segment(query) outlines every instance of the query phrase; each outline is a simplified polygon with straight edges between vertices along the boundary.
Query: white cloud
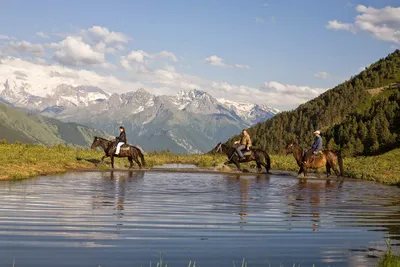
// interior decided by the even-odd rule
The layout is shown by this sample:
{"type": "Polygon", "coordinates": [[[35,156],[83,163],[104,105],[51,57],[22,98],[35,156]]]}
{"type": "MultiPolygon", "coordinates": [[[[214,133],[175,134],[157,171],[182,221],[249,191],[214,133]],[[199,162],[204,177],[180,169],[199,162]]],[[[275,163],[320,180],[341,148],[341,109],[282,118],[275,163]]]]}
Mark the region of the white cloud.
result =
{"type": "Polygon", "coordinates": [[[204,62],[211,65],[215,66],[219,66],[224,67],[225,65],[225,63],[223,63],[223,59],[215,55],[213,55],[209,57],[204,59],[204,62]]]}
{"type": "Polygon", "coordinates": [[[104,42],[100,42],[98,43],[92,48],[96,51],[101,53],[105,53],[116,54],[118,52],[116,48],[111,47],[107,47],[107,46],[104,42]]]}
{"type": "Polygon", "coordinates": [[[178,60],[176,56],[171,52],[167,51],[164,50],[159,53],[154,55],[153,58],[167,58],[174,62],[177,62],[178,60]]]}
{"type": "Polygon", "coordinates": [[[94,26],[83,32],[88,33],[88,34],[92,40],[97,41],[103,41],[107,44],[114,43],[127,43],[129,39],[129,37],[124,34],[120,32],[109,31],[107,28],[99,26],[94,26]]]}
{"type": "Polygon", "coordinates": [[[77,66],[92,65],[99,65],[104,67],[107,65],[103,65],[106,63],[104,53],[99,52],[94,50],[91,46],[83,42],[82,37],[77,37],[69,36],[64,40],[60,42],[58,47],[54,54],[53,59],[65,65],[77,66]]]}
{"type": "MultiPolygon", "coordinates": [[[[74,86],[85,85],[97,86],[109,92],[119,92],[135,90],[144,86],[144,84],[137,82],[132,82],[120,79],[112,75],[103,75],[93,71],[82,69],[75,69],[58,65],[40,64],[17,58],[11,57],[4,58],[0,66],[0,83],[3,83],[7,79],[13,76],[15,71],[27,74],[27,80],[37,88],[46,88],[51,89],[62,83],[69,84],[74,86]]],[[[43,91],[39,95],[45,96],[47,92],[43,91]]]]}
{"type": "Polygon", "coordinates": [[[319,73],[315,73],[314,76],[314,77],[322,79],[325,79],[329,77],[329,74],[326,72],[317,72],[319,73]]]}
{"type": "Polygon", "coordinates": [[[125,57],[127,61],[133,62],[144,63],[146,58],[150,58],[150,54],[147,53],[142,50],[138,50],[136,51],[132,51],[125,57]]]}
{"type": "Polygon", "coordinates": [[[6,35],[0,35],[0,40],[9,40],[12,38],[6,35]]]}
{"type": "Polygon", "coordinates": [[[21,53],[30,53],[36,55],[42,55],[44,52],[45,51],[43,45],[41,44],[33,44],[27,41],[21,41],[17,42],[10,42],[8,45],[12,52],[21,53]]]}
{"type": "Polygon", "coordinates": [[[62,46],[61,45],[60,43],[46,43],[43,45],[47,48],[54,49],[58,49],[62,46]]]}
{"type": "Polygon", "coordinates": [[[139,71],[144,71],[148,72],[149,70],[147,66],[148,61],[154,59],[162,58],[166,58],[174,62],[178,61],[177,57],[171,52],[165,50],[155,54],[151,54],[146,52],[142,50],[132,50],[128,55],[120,57],[120,65],[126,70],[132,70],[133,68],[131,63],[136,64],[138,68],[136,69],[139,71]]]}
{"type": "Polygon", "coordinates": [[[46,34],[42,32],[37,32],[36,35],[40,37],[45,39],[49,39],[50,38],[49,35],[46,34]]]}
{"type": "Polygon", "coordinates": [[[370,33],[373,37],[379,40],[400,44],[400,7],[394,7],[388,6],[380,9],[372,7],[367,7],[363,5],[358,5],[356,8],[357,13],[358,12],[362,14],[356,16],[352,24],[347,23],[343,23],[336,21],[330,21],[327,26],[328,29],[346,30],[350,31],[355,32],[356,30],[363,31],[370,33]]]}
{"type": "Polygon", "coordinates": [[[223,67],[227,67],[243,69],[247,69],[251,68],[247,65],[235,64],[226,64],[223,59],[215,55],[213,55],[204,59],[204,63],[214,66],[223,67]]]}
{"type": "Polygon", "coordinates": [[[289,106],[295,106],[305,102],[316,97],[327,90],[326,88],[315,88],[307,86],[302,86],[286,84],[283,84],[276,81],[272,81],[270,82],[265,82],[261,89],[269,94],[273,102],[277,105],[284,103],[289,106]],[[278,102],[281,101],[281,103],[278,102]]]}
{"type": "Polygon", "coordinates": [[[356,27],[355,29],[354,25],[347,23],[343,23],[336,20],[333,20],[328,22],[328,26],[327,24],[326,27],[327,29],[340,30],[344,30],[349,31],[355,33],[356,31],[356,27]]]}

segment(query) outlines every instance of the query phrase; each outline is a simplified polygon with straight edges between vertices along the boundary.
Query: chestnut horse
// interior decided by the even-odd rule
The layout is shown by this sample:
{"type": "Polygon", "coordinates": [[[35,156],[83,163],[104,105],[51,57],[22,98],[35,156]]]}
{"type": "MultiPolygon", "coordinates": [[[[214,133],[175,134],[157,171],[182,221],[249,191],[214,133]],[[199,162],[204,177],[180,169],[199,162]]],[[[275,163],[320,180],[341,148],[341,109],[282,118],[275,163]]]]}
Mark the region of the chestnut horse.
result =
{"type": "Polygon", "coordinates": [[[335,152],[328,150],[322,150],[319,156],[314,155],[308,158],[306,163],[303,162],[303,153],[304,153],[303,149],[299,147],[296,143],[290,142],[286,147],[286,154],[293,154],[294,158],[295,158],[297,163],[300,168],[298,172],[298,176],[303,172],[305,177],[307,173],[307,168],[316,169],[323,168],[321,167],[326,167],[326,172],[328,178],[331,173],[331,169],[333,169],[338,178],[343,176],[343,158],[339,152],[335,152]]]}

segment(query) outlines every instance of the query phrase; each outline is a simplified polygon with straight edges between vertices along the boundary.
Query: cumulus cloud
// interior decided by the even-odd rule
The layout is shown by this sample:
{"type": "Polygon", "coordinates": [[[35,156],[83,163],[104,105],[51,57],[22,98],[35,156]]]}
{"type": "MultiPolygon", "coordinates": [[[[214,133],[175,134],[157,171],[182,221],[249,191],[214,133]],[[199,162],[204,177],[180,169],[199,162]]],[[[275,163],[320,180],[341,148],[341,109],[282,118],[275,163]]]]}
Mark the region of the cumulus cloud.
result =
{"type": "Polygon", "coordinates": [[[129,39],[129,37],[124,34],[120,32],[117,32],[111,31],[107,28],[99,26],[94,26],[83,32],[88,34],[89,38],[90,38],[94,41],[103,41],[107,44],[114,43],[127,43],[129,39]]]}
{"type": "Polygon", "coordinates": [[[214,66],[223,67],[227,67],[243,69],[247,69],[251,68],[247,65],[237,64],[226,64],[223,59],[215,55],[213,55],[204,59],[204,63],[214,66]]]}
{"type": "Polygon", "coordinates": [[[316,97],[327,90],[326,88],[315,88],[307,86],[302,86],[286,84],[283,84],[276,81],[272,81],[270,82],[265,82],[261,89],[266,92],[279,97],[280,99],[285,101],[288,105],[297,105],[305,102],[316,97]]]}
{"type": "Polygon", "coordinates": [[[23,76],[28,82],[38,88],[44,88],[40,95],[45,96],[47,92],[45,91],[56,87],[60,84],[69,84],[73,86],[85,85],[96,86],[101,88],[109,92],[117,92],[135,90],[145,86],[142,83],[123,80],[113,75],[105,75],[94,71],[83,69],[75,69],[54,64],[52,65],[47,64],[43,65],[28,61],[23,59],[11,57],[4,58],[0,66],[0,84],[10,77],[14,77],[18,74],[24,73],[27,76],[23,76]]]}
{"type": "Polygon", "coordinates": [[[12,52],[21,53],[30,53],[36,55],[41,55],[43,54],[45,50],[42,44],[33,44],[27,41],[20,41],[18,42],[11,42],[8,44],[9,50],[10,48],[12,52]]]}
{"type": "Polygon", "coordinates": [[[167,58],[174,62],[177,62],[178,60],[176,56],[171,52],[167,51],[164,50],[157,54],[153,55],[153,58],[167,58]]]}
{"type": "Polygon", "coordinates": [[[42,32],[37,32],[36,35],[40,37],[45,39],[49,39],[50,37],[50,36],[42,32]]]}
{"type": "Polygon", "coordinates": [[[355,33],[356,31],[356,27],[355,29],[354,25],[347,23],[343,23],[336,20],[332,20],[331,22],[330,20],[326,26],[327,29],[338,30],[344,30],[349,31],[355,33]]]}
{"type": "Polygon", "coordinates": [[[58,47],[54,54],[53,59],[64,65],[78,66],[87,65],[101,65],[105,63],[105,58],[104,53],[99,52],[94,50],[91,46],[83,42],[82,37],[77,37],[69,36],[64,40],[60,42],[58,47]]]}
{"type": "Polygon", "coordinates": [[[336,21],[330,21],[327,26],[328,29],[346,30],[355,32],[356,31],[364,31],[369,33],[375,38],[379,40],[400,44],[400,7],[394,7],[388,6],[380,9],[372,7],[367,7],[363,5],[358,5],[355,10],[361,14],[356,16],[353,23],[343,23],[336,21]]]}
{"type": "Polygon", "coordinates": [[[319,73],[315,73],[314,76],[314,77],[322,79],[325,79],[329,77],[329,74],[326,72],[317,72],[319,73]]]}
{"type": "Polygon", "coordinates": [[[158,53],[152,54],[146,52],[142,50],[134,50],[125,56],[121,56],[120,59],[120,64],[123,68],[127,70],[133,70],[132,63],[137,65],[138,66],[138,70],[142,70],[147,69],[146,71],[148,71],[147,62],[152,59],[165,58],[170,60],[174,62],[178,61],[177,57],[171,52],[167,51],[162,51],[158,53]]]}

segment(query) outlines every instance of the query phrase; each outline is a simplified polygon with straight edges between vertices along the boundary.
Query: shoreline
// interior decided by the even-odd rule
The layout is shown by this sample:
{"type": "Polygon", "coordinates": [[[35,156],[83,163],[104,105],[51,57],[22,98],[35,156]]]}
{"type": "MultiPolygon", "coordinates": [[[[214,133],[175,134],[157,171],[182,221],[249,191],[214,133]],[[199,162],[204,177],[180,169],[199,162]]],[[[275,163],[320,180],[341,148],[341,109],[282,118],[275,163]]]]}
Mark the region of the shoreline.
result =
{"type": "MultiPolygon", "coordinates": [[[[20,180],[38,176],[53,175],[73,171],[111,171],[109,158],[103,163],[100,159],[105,154],[97,150],[82,149],[59,145],[52,147],[48,147],[40,145],[18,144],[0,144],[0,180],[20,180]]],[[[257,175],[253,172],[244,172],[240,173],[231,169],[232,164],[225,168],[222,163],[226,161],[226,156],[213,154],[188,155],[165,152],[153,152],[145,155],[145,159],[150,170],[143,171],[164,172],[180,172],[230,174],[245,175],[257,175]],[[176,170],[169,168],[159,168],[165,164],[186,164],[195,165],[198,169],[188,168],[176,170]]],[[[355,179],[369,181],[396,186],[400,186],[400,148],[381,155],[354,158],[344,158],[344,179],[355,179]]],[[[276,174],[285,174],[301,179],[308,179],[296,175],[299,168],[292,156],[276,155],[270,155],[271,161],[271,173],[276,174]]],[[[137,169],[128,169],[129,163],[126,158],[115,158],[115,171],[140,171],[137,169]]],[[[310,179],[317,173],[325,180],[337,180],[333,172],[329,178],[325,178],[325,167],[318,170],[309,170],[310,179]]],[[[255,170],[255,163],[240,164],[243,169],[255,170]]]]}

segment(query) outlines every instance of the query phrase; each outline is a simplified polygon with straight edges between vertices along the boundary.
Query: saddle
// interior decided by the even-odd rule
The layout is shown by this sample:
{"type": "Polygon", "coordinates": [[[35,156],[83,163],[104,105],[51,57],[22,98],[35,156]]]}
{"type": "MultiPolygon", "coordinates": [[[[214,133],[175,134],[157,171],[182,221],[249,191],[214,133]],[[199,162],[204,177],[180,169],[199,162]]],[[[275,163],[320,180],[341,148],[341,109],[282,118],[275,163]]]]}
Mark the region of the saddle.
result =
{"type": "Polygon", "coordinates": [[[130,149],[130,145],[126,144],[125,144],[121,146],[120,149],[121,151],[125,150],[123,151],[128,150],[130,149]]]}
{"type": "Polygon", "coordinates": [[[316,151],[318,152],[314,152],[311,157],[312,158],[314,159],[319,158],[323,155],[322,151],[316,151]]]}
{"type": "Polygon", "coordinates": [[[246,149],[242,151],[244,156],[249,156],[253,153],[251,152],[253,151],[249,150],[246,149]]]}

